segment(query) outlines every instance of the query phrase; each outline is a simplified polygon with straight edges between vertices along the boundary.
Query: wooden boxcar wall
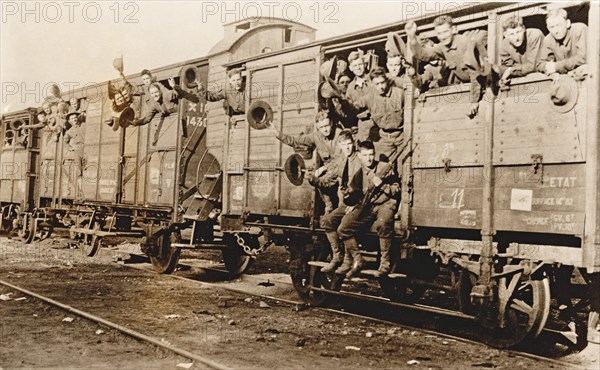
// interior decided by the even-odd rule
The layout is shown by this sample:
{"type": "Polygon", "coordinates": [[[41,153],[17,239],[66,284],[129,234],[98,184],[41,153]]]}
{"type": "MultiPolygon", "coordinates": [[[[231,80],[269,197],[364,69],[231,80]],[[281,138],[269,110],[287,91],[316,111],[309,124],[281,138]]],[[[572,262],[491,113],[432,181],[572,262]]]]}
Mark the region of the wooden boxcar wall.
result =
{"type": "MultiPolygon", "coordinates": [[[[283,167],[287,158],[294,153],[294,149],[282,143],[267,130],[255,129],[249,126],[246,120],[234,120],[228,130],[226,158],[227,178],[225,191],[227,192],[225,210],[233,215],[245,212],[253,214],[307,217],[312,215],[314,196],[314,189],[306,182],[301,186],[295,186],[288,180],[283,171],[283,167]]],[[[317,110],[316,91],[319,81],[318,68],[320,61],[320,47],[316,46],[256,60],[246,62],[247,84],[250,104],[259,100],[267,102],[273,108],[273,124],[286,134],[295,136],[310,131],[317,110]]],[[[305,160],[308,166],[313,165],[316,157],[316,152],[312,158],[305,160]]]]}

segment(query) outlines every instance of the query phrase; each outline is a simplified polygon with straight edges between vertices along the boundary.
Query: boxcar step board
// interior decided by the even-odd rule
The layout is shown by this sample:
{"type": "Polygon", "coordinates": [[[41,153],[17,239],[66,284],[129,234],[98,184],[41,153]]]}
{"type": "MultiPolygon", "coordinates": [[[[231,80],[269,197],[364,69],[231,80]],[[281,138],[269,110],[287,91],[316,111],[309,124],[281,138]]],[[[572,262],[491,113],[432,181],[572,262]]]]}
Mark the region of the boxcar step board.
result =
{"type": "MultiPolygon", "coordinates": [[[[387,277],[391,279],[402,279],[407,278],[407,276],[403,274],[396,273],[392,273],[387,275],[387,277]]],[[[368,276],[377,277],[376,274],[377,274],[377,270],[363,270],[358,273],[364,275],[368,276]]]]}
{"type": "Polygon", "coordinates": [[[201,222],[205,221],[205,219],[200,217],[199,215],[184,215],[183,218],[185,220],[196,221],[201,222]]]}
{"type": "Polygon", "coordinates": [[[228,248],[228,247],[223,244],[211,243],[196,244],[184,243],[172,243],[170,247],[174,247],[184,249],[213,249],[220,250],[228,248]]]}
{"type": "Polygon", "coordinates": [[[76,228],[71,230],[72,232],[84,234],[89,235],[95,235],[101,237],[112,236],[116,236],[117,234],[116,232],[98,231],[92,230],[94,229],[82,228],[76,228]]]}
{"type": "Polygon", "coordinates": [[[220,177],[220,173],[216,173],[218,174],[206,174],[205,173],[204,178],[209,179],[218,179],[220,177]]]}

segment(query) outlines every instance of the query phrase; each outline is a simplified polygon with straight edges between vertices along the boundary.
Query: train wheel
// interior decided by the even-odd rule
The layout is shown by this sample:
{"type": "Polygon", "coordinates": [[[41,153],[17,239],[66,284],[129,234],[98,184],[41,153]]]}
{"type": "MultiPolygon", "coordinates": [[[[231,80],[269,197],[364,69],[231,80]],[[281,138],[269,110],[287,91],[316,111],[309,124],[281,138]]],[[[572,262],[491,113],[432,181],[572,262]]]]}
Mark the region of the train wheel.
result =
{"type": "Polygon", "coordinates": [[[176,232],[164,231],[156,240],[157,245],[155,246],[157,253],[149,257],[155,271],[161,274],[169,274],[174,271],[177,265],[181,252],[179,248],[172,248],[170,244],[179,242],[180,238],[180,234],[177,230],[176,232]]]}
{"type": "Polygon", "coordinates": [[[13,223],[9,213],[9,206],[5,206],[7,207],[0,208],[0,230],[6,233],[8,233],[12,230],[13,226],[13,223]]]}
{"type": "Polygon", "coordinates": [[[474,285],[476,284],[477,280],[477,276],[465,269],[460,269],[460,271],[456,271],[452,270],[452,278],[454,282],[456,289],[456,295],[459,306],[460,311],[466,314],[472,315],[476,315],[476,306],[472,304],[470,294],[474,285]]]}
{"type": "MultiPolygon", "coordinates": [[[[303,246],[298,246],[302,251],[299,260],[295,261],[294,268],[290,267],[292,282],[294,287],[301,300],[313,306],[319,306],[324,304],[327,299],[327,293],[313,289],[313,287],[340,290],[344,278],[334,277],[330,278],[332,275],[321,273],[320,267],[309,265],[307,261],[325,261],[329,253],[328,248],[319,248],[313,249],[311,253],[307,255],[303,246]]],[[[311,248],[306,249],[311,250],[311,248]]]]}
{"type": "MultiPolygon", "coordinates": [[[[503,321],[498,323],[498,311],[493,309],[490,313],[490,320],[482,325],[481,337],[483,341],[491,346],[502,348],[506,348],[514,346],[525,340],[537,337],[543,328],[549,315],[550,305],[550,291],[548,277],[541,280],[529,280],[519,281],[511,296],[508,298],[503,321]],[[488,324],[493,322],[493,326],[488,324]]],[[[500,284],[502,289],[508,287],[501,280],[500,284]]]]}
{"type": "MultiPolygon", "coordinates": [[[[94,257],[100,249],[101,243],[101,238],[96,235],[87,234],[83,236],[83,240],[79,244],[83,255],[89,257],[94,257]]],[[[96,221],[93,228],[94,232],[100,231],[100,224],[96,221]]]]}
{"type": "Polygon", "coordinates": [[[28,244],[32,242],[34,238],[35,234],[35,222],[32,216],[28,214],[23,215],[22,225],[17,232],[18,236],[24,243],[28,244]]]}
{"type": "MultiPolygon", "coordinates": [[[[253,261],[252,257],[243,252],[241,248],[238,244],[234,235],[230,234],[226,234],[224,237],[224,241],[227,248],[222,251],[222,257],[226,268],[231,278],[237,278],[246,272],[250,267],[253,261]]],[[[252,247],[259,242],[252,238],[245,237],[244,242],[248,244],[251,248],[252,247]]]]}
{"type": "Polygon", "coordinates": [[[50,237],[53,231],[53,225],[49,222],[43,222],[38,225],[38,231],[37,236],[38,236],[40,240],[44,240],[50,237]]]}

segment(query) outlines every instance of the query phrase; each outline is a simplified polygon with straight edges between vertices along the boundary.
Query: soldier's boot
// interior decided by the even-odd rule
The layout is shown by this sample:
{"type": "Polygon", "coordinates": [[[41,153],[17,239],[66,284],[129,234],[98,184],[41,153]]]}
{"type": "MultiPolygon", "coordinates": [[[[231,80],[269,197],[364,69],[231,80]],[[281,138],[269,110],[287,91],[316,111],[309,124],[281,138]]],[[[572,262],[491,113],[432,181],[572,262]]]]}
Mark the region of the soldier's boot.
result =
{"type": "Polygon", "coordinates": [[[348,272],[345,278],[350,279],[360,272],[365,266],[365,262],[360,253],[356,240],[353,238],[345,241],[346,253],[352,253],[353,262],[352,267],[348,272]]]}
{"type": "Polygon", "coordinates": [[[341,275],[346,275],[352,268],[354,260],[351,252],[348,248],[348,247],[345,240],[344,243],[345,252],[343,260],[342,265],[335,270],[335,273],[341,275]]]}
{"type": "Polygon", "coordinates": [[[323,272],[328,273],[334,271],[337,267],[341,265],[342,261],[342,252],[337,233],[335,232],[327,232],[326,234],[331,246],[332,252],[332,258],[330,262],[320,270],[323,272]]]}
{"type": "Polygon", "coordinates": [[[392,243],[391,239],[387,238],[380,238],[380,264],[375,276],[379,278],[387,276],[390,272],[390,251],[392,243]]]}

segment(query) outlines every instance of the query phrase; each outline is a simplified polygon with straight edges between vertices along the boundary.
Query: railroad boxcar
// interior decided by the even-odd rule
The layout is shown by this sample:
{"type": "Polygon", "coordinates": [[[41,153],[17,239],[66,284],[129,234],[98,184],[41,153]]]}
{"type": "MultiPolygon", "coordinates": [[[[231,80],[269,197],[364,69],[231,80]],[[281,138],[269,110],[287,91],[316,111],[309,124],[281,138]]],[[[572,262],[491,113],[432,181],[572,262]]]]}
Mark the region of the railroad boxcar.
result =
{"type": "MultiPolygon", "coordinates": [[[[600,255],[598,221],[598,61],[598,37],[589,37],[587,48],[588,76],[572,81],[575,103],[568,111],[551,101],[552,79],[538,73],[515,79],[509,88],[499,90],[493,83],[488,86],[478,114],[473,118],[467,118],[469,86],[465,84],[433,89],[419,96],[409,87],[405,105],[405,137],[409,144],[403,163],[401,217],[396,226],[394,274],[379,280],[384,295],[392,299],[417,299],[433,282],[441,266],[452,272],[452,287],[462,311],[479,315],[485,340],[492,345],[508,347],[537,336],[548,320],[551,294],[569,292],[571,268],[579,268],[589,284],[597,284],[600,255]]],[[[341,289],[341,277],[319,272],[330,250],[318,222],[323,209],[314,189],[305,181],[299,186],[293,184],[298,177],[285,176],[286,162],[295,151],[267,133],[263,126],[250,124],[265,115],[265,103],[248,112],[248,119],[228,123],[225,142],[222,229],[230,233],[262,235],[267,240],[290,247],[290,274],[300,296],[311,303],[320,303],[327,291],[341,289]]],[[[397,32],[403,38],[405,21],[227,64],[247,70],[250,103],[262,100],[272,109],[274,125],[288,135],[301,134],[312,122],[318,106],[319,65],[334,56],[344,60],[357,46],[370,51],[378,60],[385,60],[384,44],[387,32],[397,32]],[[274,87],[265,94],[266,82],[274,87]]],[[[459,31],[487,30],[487,61],[497,63],[502,30],[498,20],[513,13],[523,17],[526,26],[544,29],[547,4],[485,4],[460,9],[450,13],[459,31]]],[[[598,4],[583,3],[566,8],[572,21],[586,23],[592,36],[598,32],[598,4]]],[[[423,37],[435,37],[431,23],[438,14],[415,20],[423,37]]],[[[366,229],[359,240],[366,251],[377,252],[377,239],[366,229]]],[[[590,327],[589,340],[598,341],[594,322],[590,327]]],[[[319,158],[304,158],[304,167],[312,167],[319,158]]],[[[246,251],[250,250],[243,240],[237,242],[246,251]]]]}

